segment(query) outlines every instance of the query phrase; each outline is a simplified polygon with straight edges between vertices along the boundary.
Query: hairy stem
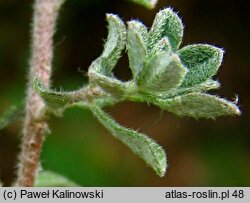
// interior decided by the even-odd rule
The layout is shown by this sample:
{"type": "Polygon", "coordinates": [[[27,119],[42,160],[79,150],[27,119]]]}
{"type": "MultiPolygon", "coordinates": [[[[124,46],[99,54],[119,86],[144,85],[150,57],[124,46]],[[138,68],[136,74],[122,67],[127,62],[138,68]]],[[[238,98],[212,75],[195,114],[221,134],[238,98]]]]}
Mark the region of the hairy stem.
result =
{"type": "Polygon", "coordinates": [[[55,28],[55,25],[59,9],[62,4],[63,0],[35,0],[34,11],[32,33],[32,53],[30,63],[30,69],[28,81],[25,119],[23,129],[23,138],[21,148],[21,153],[19,159],[18,175],[16,185],[19,186],[33,186],[36,176],[37,170],[39,166],[39,160],[40,154],[46,131],[48,129],[46,120],[36,119],[44,107],[44,102],[36,92],[32,89],[32,82],[36,76],[43,83],[46,88],[49,88],[50,84],[51,70],[51,66],[53,54],[53,36],[55,28]]]}

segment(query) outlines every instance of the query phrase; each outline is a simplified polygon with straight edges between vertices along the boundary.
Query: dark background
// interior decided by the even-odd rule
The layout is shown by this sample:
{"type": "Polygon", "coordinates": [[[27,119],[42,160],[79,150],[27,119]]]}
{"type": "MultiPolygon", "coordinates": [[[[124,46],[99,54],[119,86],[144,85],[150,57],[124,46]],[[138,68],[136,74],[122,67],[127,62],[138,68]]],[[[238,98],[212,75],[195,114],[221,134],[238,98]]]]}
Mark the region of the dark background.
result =
{"type": "MultiPolygon", "coordinates": [[[[151,136],[167,150],[169,167],[165,178],[160,178],[137,157],[118,141],[113,138],[94,118],[89,111],[84,111],[77,109],[67,110],[62,118],[54,118],[50,119],[51,134],[47,136],[41,160],[43,167],[66,176],[84,186],[250,186],[250,92],[250,21],[249,15],[250,11],[246,1],[210,0],[161,0],[155,10],[147,10],[141,7],[125,1],[85,0],[68,0],[62,10],[55,37],[55,54],[53,80],[53,87],[68,90],[73,90],[83,85],[86,79],[83,73],[78,70],[86,71],[91,62],[101,53],[104,40],[107,34],[105,18],[105,12],[116,13],[125,20],[140,18],[149,28],[155,14],[161,8],[172,6],[182,18],[185,25],[185,33],[182,46],[193,43],[206,43],[225,48],[226,53],[224,62],[215,78],[220,80],[222,88],[214,93],[232,100],[239,94],[239,104],[243,114],[239,117],[222,117],[215,120],[197,120],[189,118],[179,118],[154,106],[129,102],[119,104],[106,110],[110,113],[123,125],[137,129],[151,136]]],[[[32,0],[0,0],[0,114],[11,104],[23,101],[25,96],[26,76],[30,51],[30,27],[32,15],[32,0]]],[[[0,176],[7,186],[13,179],[16,166],[16,158],[19,150],[21,130],[21,122],[16,122],[0,132],[0,176]]],[[[120,61],[115,73],[120,79],[127,80],[132,76],[128,66],[126,55],[120,61]]]]}

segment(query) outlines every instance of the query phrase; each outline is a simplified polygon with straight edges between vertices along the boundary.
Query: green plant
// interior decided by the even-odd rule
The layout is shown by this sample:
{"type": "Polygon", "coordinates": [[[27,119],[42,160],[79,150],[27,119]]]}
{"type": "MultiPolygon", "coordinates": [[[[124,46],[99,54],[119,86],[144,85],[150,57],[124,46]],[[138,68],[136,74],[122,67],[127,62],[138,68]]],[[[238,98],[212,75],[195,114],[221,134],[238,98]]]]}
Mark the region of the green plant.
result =
{"type": "Polygon", "coordinates": [[[145,6],[145,7],[150,9],[154,8],[154,7],[158,0],[129,0],[131,1],[139,4],[145,6]]]}
{"type": "MultiPolygon", "coordinates": [[[[224,115],[239,115],[240,111],[234,103],[206,93],[209,90],[219,88],[220,84],[211,78],[217,73],[223,59],[223,50],[207,44],[197,44],[179,48],[183,37],[183,23],[174,11],[170,8],[164,9],[157,14],[149,31],[141,22],[133,20],[128,22],[127,27],[117,15],[107,14],[108,28],[108,36],[102,53],[90,66],[88,72],[89,82],[76,91],[67,92],[51,90],[50,85],[52,50],[52,39],[59,8],[62,4],[63,0],[52,1],[48,0],[36,0],[33,24],[33,39],[26,107],[26,112],[23,133],[23,141],[16,186],[33,186],[35,181],[39,185],[48,184],[45,177],[55,177],[51,185],[65,184],[67,180],[50,173],[42,172],[36,177],[37,169],[39,165],[39,158],[45,134],[48,130],[47,121],[50,115],[62,116],[65,109],[75,107],[90,109],[98,120],[110,131],[112,135],[128,146],[131,150],[145,161],[161,178],[165,174],[167,167],[166,155],[162,147],[146,135],[124,127],[119,124],[102,109],[106,106],[110,106],[125,100],[150,103],[179,116],[187,116],[197,118],[213,118],[224,115]],[[113,71],[125,47],[129,58],[129,66],[132,70],[133,78],[125,83],[114,76],[113,71]]],[[[5,126],[16,117],[16,108],[6,112],[0,122],[0,128],[5,126]]],[[[134,0],[148,7],[152,7],[156,1],[134,0]]],[[[74,185],[71,181],[68,185],[74,185]]]]}

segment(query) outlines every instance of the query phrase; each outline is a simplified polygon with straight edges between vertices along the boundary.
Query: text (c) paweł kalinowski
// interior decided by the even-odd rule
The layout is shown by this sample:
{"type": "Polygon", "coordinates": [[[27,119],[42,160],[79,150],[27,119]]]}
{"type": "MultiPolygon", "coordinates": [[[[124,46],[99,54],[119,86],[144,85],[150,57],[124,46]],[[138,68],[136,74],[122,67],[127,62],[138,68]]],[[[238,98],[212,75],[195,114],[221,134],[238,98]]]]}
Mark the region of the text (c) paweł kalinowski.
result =
{"type": "Polygon", "coordinates": [[[40,191],[36,191],[20,190],[20,198],[23,199],[45,199],[49,198],[58,199],[56,198],[63,199],[70,199],[75,198],[80,199],[78,198],[89,199],[101,199],[104,197],[104,193],[103,190],[97,191],[99,190],[87,191],[76,191],[64,190],[54,189],[52,190],[40,191]]]}

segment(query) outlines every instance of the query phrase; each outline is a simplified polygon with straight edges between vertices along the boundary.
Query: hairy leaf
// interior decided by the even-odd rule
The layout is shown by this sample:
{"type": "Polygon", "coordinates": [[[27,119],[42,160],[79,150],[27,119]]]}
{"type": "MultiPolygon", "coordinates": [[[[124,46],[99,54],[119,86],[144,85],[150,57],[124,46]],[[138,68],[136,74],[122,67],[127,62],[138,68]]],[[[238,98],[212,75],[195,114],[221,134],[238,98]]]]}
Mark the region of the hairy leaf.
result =
{"type": "Polygon", "coordinates": [[[50,107],[54,108],[58,108],[66,106],[68,104],[72,103],[72,99],[68,92],[59,92],[51,90],[46,89],[40,82],[36,77],[33,82],[33,87],[36,92],[40,95],[49,106],[50,107]]]}
{"type": "Polygon", "coordinates": [[[154,101],[153,103],[157,105],[164,110],[166,110],[175,114],[179,116],[187,116],[197,118],[213,118],[224,115],[239,115],[240,111],[237,106],[233,103],[221,98],[215,96],[202,93],[188,93],[190,94],[186,94],[174,97],[173,99],[159,99],[154,101]]]}
{"type": "Polygon", "coordinates": [[[93,72],[88,74],[90,75],[92,81],[96,84],[97,84],[101,87],[106,91],[113,94],[113,96],[119,96],[123,95],[126,91],[126,83],[123,82],[113,77],[109,77],[96,73],[93,72]]]}
{"type": "Polygon", "coordinates": [[[223,50],[213,46],[205,44],[199,44],[195,45],[190,45],[185,47],[181,49],[178,53],[182,62],[189,70],[189,71],[184,80],[182,86],[186,87],[201,83],[205,81],[210,78],[216,74],[222,62],[223,56],[223,50]]]}
{"type": "Polygon", "coordinates": [[[135,153],[139,156],[146,161],[146,163],[154,169],[158,175],[162,177],[165,173],[167,165],[166,160],[166,156],[164,151],[161,146],[160,146],[151,139],[145,135],[137,132],[133,130],[125,128],[120,125],[115,121],[100,108],[97,106],[92,106],[92,111],[97,118],[112,134],[115,137],[121,141],[126,145],[135,153]]]}
{"type": "Polygon", "coordinates": [[[169,53],[170,55],[171,51],[171,46],[169,41],[167,37],[163,37],[159,42],[155,44],[153,49],[151,50],[150,55],[153,55],[164,52],[167,53],[169,53]]]}
{"type": "Polygon", "coordinates": [[[88,74],[90,81],[101,86],[106,90],[108,91],[111,89],[114,91],[119,92],[124,89],[123,83],[113,77],[112,71],[119,59],[122,51],[124,49],[126,41],[126,28],[122,20],[117,16],[112,14],[108,14],[107,16],[107,20],[109,24],[108,27],[109,32],[107,40],[104,46],[104,50],[101,56],[94,61],[92,63],[89,69],[88,74]]]}
{"type": "Polygon", "coordinates": [[[6,127],[10,124],[23,117],[24,117],[24,114],[23,105],[18,105],[20,106],[14,105],[11,106],[5,110],[3,114],[0,117],[0,130],[4,129],[6,127]]]}
{"type": "Polygon", "coordinates": [[[133,77],[136,79],[143,68],[144,66],[145,61],[147,58],[147,44],[146,46],[147,40],[147,29],[144,27],[145,26],[137,21],[131,21],[129,22],[128,23],[128,29],[127,36],[128,34],[127,41],[127,47],[129,60],[130,68],[132,69],[133,77]]]}
{"type": "Polygon", "coordinates": [[[35,187],[74,187],[78,186],[77,184],[62,176],[50,171],[40,171],[37,176],[36,180],[35,181],[35,187]]]}
{"type": "Polygon", "coordinates": [[[131,1],[139,4],[146,7],[146,8],[150,9],[154,8],[158,0],[129,0],[131,1]]]}
{"type": "Polygon", "coordinates": [[[148,39],[149,35],[147,27],[141,22],[137,20],[132,20],[128,22],[128,26],[129,25],[133,26],[131,28],[137,32],[138,32],[142,39],[142,40],[145,44],[146,46],[148,42],[148,39]]]}
{"type": "Polygon", "coordinates": [[[153,97],[156,97],[164,99],[171,98],[176,96],[185,94],[195,92],[206,92],[213,89],[217,89],[220,87],[220,83],[211,79],[208,80],[200,84],[195,85],[191,87],[180,87],[173,89],[170,90],[165,92],[161,92],[157,93],[155,91],[153,97]]]}
{"type": "Polygon", "coordinates": [[[142,90],[148,90],[157,92],[161,91],[165,91],[178,87],[181,83],[187,71],[187,69],[181,64],[179,59],[177,55],[171,54],[173,55],[169,55],[169,53],[165,52],[154,55],[150,60],[149,60],[144,69],[142,73],[139,81],[139,85],[142,90]]]}
{"type": "Polygon", "coordinates": [[[104,50],[101,56],[102,59],[100,69],[98,72],[102,73],[105,75],[110,76],[112,72],[112,71],[120,57],[121,53],[125,46],[126,40],[126,28],[123,22],[118,16],[111,14],[107,14],[108,28],[108,37],[106,42],[104,46],[104,50]]]}
{"type": "Polygon", "coordinates": [[[169,8],[161,10],[159,13],[158,12],[155,18],[152,26],[149,32],[149,48],[153,48],[155,44],[159,42],[163,37],[167,37],[170,43],[173,50],[177,50],[181,43],[183,35],[183,25],[181,20],[178,16],[172,9],[169,8]]]}

